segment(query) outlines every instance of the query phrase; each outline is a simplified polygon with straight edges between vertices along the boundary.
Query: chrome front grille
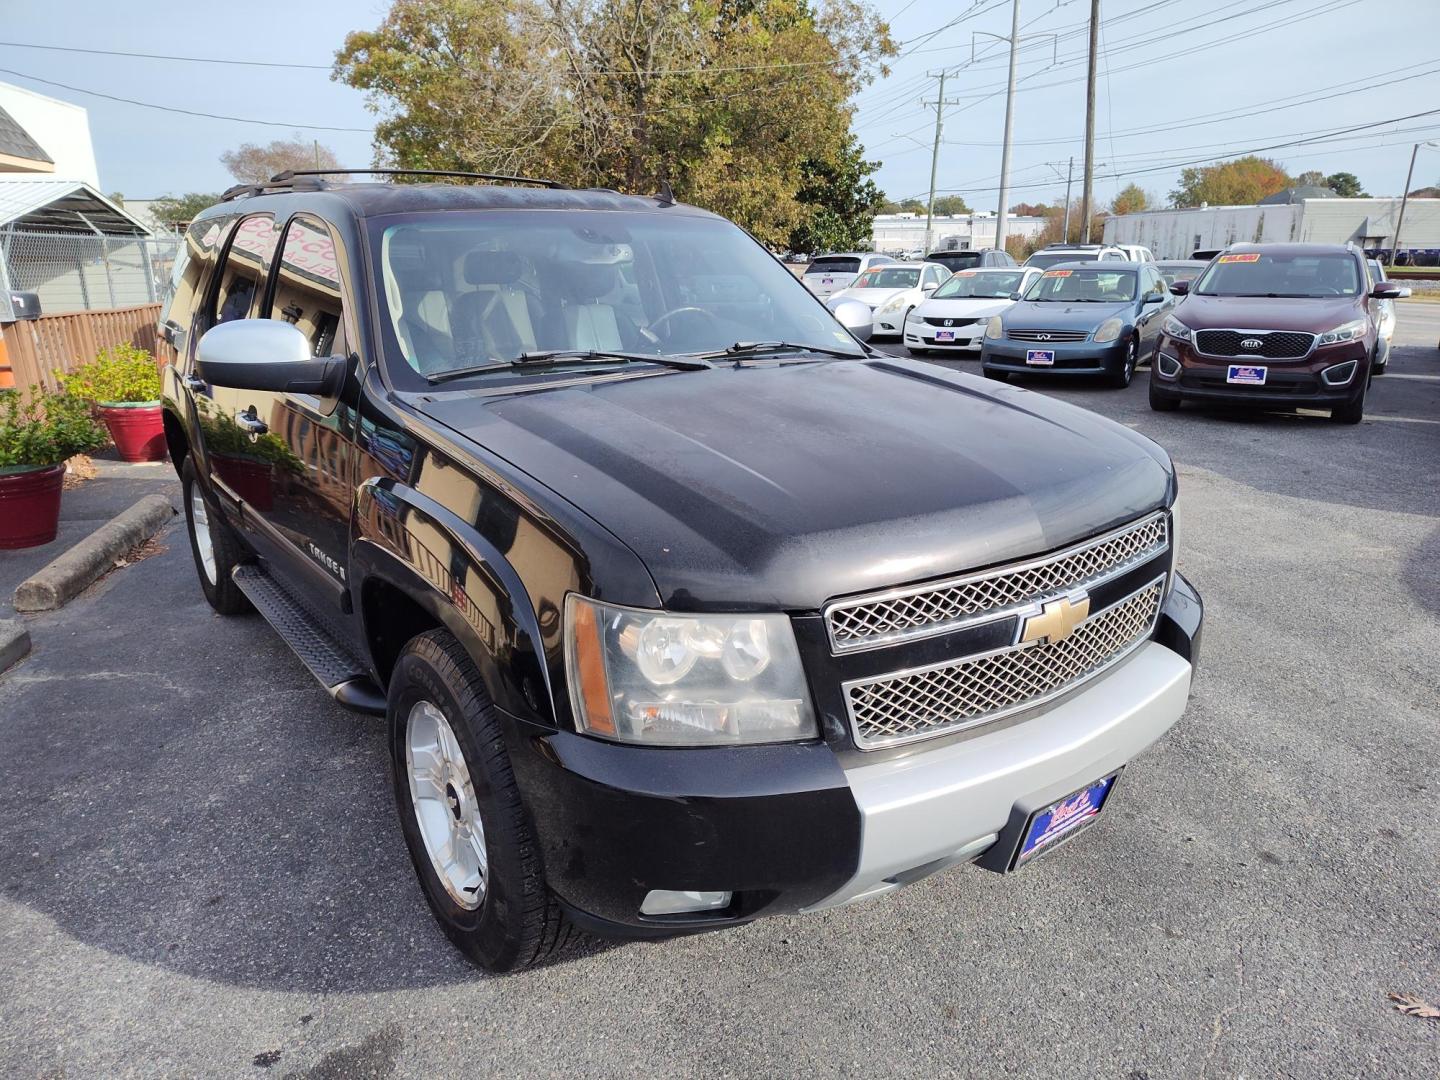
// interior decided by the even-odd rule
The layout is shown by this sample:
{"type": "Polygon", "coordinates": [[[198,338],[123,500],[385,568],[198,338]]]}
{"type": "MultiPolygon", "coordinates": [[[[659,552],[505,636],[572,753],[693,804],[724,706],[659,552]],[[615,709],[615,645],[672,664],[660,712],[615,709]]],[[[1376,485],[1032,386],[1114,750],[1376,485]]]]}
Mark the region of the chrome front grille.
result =
{"type": "Polygon", "coordinates": [[[1162,576],[1132,595],[1089,617],[1069,636],[1058,641],[1013,647],[925,668],[846,683],[844,689],[855,741],[860,749],[874,749],[969,728],[1039,704],[1099,674],[1148,638],[1158,618],[1166,579],[1162,576]]]}
{"type": "Polygon", "coordinates": [[[1168,545],[1168,516],[1161,511],[1115,531],[1047,556],[947,580],[836,602],[826,607],[825,618],[833,652],[839,654],[952,631],[960,626],[1002,618],[1041,599],[1063,594],[1078,587],[1089,588],[1161,553],[1168,545]]]}
{"type": "Polygon", "coordinates": [[[1031,342],[1075,342],[1087,340],[1090,331],[1081,330],[1039,329],[1024,329],[1012,328],[1007,331],[1007,337],[1012,340],[1031,342]]]}

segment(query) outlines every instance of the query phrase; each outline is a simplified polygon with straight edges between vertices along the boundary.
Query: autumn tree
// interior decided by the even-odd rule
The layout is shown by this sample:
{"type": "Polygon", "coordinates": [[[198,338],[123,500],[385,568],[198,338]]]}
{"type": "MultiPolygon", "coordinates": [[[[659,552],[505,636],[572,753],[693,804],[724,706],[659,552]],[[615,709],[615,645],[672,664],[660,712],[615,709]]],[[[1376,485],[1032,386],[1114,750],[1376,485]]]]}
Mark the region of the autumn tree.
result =
{"type": "Polygon", "coordinates": [[[1023,202],[1010,207],[1010,213],[1017,216],[1046,216],[1051,213],[1052,208],[1046,204],[1032,204],[1023,202]]]}
{"type": "Polygon", "coordinates": [[[248,143],[222,154],[220,160],[238,183],[259,184],[284,171],[308,169],[333,169],[341,167],[339,161],[329,148],[297,135],[293,140],[274,140],[264,146],[248,143]]]}
{"type": "Polygon", "coordinates": [[[1293,181],[1279,164],[1272,160],[1252,155],[1209,166],[1182,169],[1179,186],[1169,194],[1172,204],[1179,208],[1199,207],[1202,203],[1213,205],[1241,205],[1252,204],[1293,185],[1293,181]]]}
{"type": "Polygon", "coordinates": [[[950,194],[935,197],[933,213],[937,216],[949,216],[969,214],[973,212],[962,195],[950,194]]]}
{"type": "MultiPolygon", "coordinates": [[[[896,51],[887,26],[864,0],[628,0],[624,5],[608,0],[394,0],[378,28],[349,34],[336,57],[333,77],[365,92],[377,119],[375,141],[377,160],[400,167],[450,169],[544,176],[572,184],[646,193],[669,181],[678,196],[733,218],[776,247],[823,213],[824,204],[801,199],[801,191],[836,190],[821,174],[853,174],[849,101],[896,51]]],[[[869,193],[856,188],[844,197],[866,203],[869,193]]]]}
{"type": "Polygon", "coordinates": [[[1116,215],[1123,215],[1141,212],[1153,206],[1157,200],[1138,185],[1131,183],[1119,191],[1112,200],[1110,207],[1110,213],[1116,215]]]}

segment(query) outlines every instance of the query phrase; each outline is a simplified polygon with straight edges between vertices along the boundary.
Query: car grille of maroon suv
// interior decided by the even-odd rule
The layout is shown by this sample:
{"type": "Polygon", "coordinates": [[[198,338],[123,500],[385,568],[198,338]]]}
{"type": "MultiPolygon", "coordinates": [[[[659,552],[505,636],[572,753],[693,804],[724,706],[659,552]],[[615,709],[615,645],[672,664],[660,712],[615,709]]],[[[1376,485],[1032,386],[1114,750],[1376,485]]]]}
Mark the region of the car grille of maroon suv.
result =
{"type": "Polygon", "coordinates": [[[1271,359],[1297,359],[1306,356],[1313,346],[1315,335],[1310,333],[1283,331],[1255,331],[1215,330],[1195,331],[1196,346],[1201,353],[1216,356],[1258,356],[1271,359]]]}

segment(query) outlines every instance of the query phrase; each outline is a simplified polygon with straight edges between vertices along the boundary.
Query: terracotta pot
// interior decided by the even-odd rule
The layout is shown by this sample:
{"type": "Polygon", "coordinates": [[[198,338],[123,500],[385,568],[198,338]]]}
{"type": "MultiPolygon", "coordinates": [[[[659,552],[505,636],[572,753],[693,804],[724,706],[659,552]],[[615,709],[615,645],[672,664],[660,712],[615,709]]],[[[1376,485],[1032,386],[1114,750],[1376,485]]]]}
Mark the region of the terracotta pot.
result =
{"type": "Polygon", "coordinates": [[[267,462],[240,456],[211,452],[210,459],[215,472],[234,493],[256,510],[263,512],[273,510],[274,489],[274,468],[267,462]]]}
{"type": "Polygon", "coordinates": [[[98,410],[123,461],[144,462],[164,460],[167,453],[161,408],[158,403],[99,403],[98,410]]]}
{"type": "Polygon", "coordinates": [[[39,546],[51,542],[57,535],[65,466],[61,464],[31,468],[16,472],[0,472],[0,549],[15,549],[39,546]]]}

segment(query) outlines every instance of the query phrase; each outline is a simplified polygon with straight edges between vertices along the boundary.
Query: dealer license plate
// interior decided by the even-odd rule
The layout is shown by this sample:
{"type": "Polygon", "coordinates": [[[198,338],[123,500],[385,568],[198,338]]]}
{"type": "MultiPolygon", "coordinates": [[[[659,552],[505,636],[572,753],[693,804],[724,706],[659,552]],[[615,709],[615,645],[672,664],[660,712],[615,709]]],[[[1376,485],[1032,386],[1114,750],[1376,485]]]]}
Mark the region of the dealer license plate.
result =
{"type": "Polygon", "coordinates": [[[1242,365],[1229,365],[1227,372],[1227,383],[1231,384],[1252,385],[1262,385],[1266,383],[1267,370],[1266,366],[1242,365]]]}
{"type": "Polygon", "coordinates": [[[1052,350],[1031,349],[1026,351],[1026,362],[1029,365],[1042,366],[1053,366],[1055,361],[1055,352],[1052,350]]]}
{"type": "Polygon", "coordinates": [[[1107,802],[1118,777],[1118,772],[1094,782],[1082,789],[1032,814],[1026,826],[1012,869],[1016,869],[1067,840],[1093,822],[1107,802]]]}
{"type": "Polygon", "coordinates": [[[938,330],[935,334],[935,341],[940,342],[953,342],[955,339],[955,331],[951,330],[938,330]]]}

